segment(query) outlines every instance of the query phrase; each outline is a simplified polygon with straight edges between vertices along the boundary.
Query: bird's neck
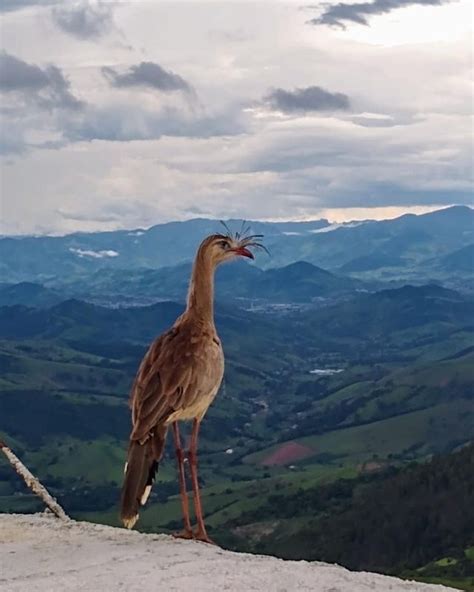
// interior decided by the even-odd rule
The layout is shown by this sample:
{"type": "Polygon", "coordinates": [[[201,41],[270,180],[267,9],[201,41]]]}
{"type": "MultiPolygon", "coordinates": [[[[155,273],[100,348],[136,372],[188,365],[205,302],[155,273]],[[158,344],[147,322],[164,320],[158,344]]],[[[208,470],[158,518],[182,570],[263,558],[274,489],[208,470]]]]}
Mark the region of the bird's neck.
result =
{"type": "Polygon", "coordinates": [[[200,253],[198,253],[193,268],[189,289],[187,303],[187,312],[203,321],[207,322],[214,323],[214,275],[215,269],[212,263],[200,253]]]}

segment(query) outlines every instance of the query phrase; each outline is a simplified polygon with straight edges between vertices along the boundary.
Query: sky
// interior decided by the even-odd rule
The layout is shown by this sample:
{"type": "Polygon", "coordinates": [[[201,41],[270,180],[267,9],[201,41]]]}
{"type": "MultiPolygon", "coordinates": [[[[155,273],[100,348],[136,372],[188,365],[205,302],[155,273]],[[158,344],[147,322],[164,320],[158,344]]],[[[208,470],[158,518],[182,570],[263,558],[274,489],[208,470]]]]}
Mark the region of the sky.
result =
{"type": "Polygon", "coordinates": [[[154,1],[103,2],[36,0],[1,0],[0,149],[1,216],[0,234],[62,234],[74,231],[96,231],[143,227],[163,222],[199,217],[302,220],[324,217],[334,221],[393,217],[406,212],[420,213],[454,204],[472,204],[473,170],[472,6],[470,0],[390,0],[302,2],[154,1]]]}

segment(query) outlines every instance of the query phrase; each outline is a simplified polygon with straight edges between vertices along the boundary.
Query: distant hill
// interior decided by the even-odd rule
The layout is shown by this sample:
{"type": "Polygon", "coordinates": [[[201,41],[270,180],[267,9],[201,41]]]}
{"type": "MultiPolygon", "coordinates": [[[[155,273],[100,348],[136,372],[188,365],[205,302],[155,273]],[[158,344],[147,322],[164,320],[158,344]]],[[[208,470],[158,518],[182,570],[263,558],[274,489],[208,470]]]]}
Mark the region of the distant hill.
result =
{"type": "Polygon", "coordinates": [[[471,327],[474,316],[474,302],[469,298],[462,297],[459,293],[436,285],[416,286],[407,285],[400,288],[380,291],[370,294],[364,294],[321,310],[317,310],[307,316],[304,321],[306,326],[311,326],[316,334],[325,336],[338,337],[364,336],[365,339],[384,338],[388,344],[392,333],[407,331],[413,332],[426,325],[437,323],[447,328],[451,324],[471,327]]]}
{"type": "Polygon", "coordinates": [[[446,255],[437,258],[430,261],[431,266],[437,269],[442,270],[447,273],[454,274],[458,272],[465,272],[470,274],[474,274],[474,244],[471,244],[446,255]]]}
{"type": "Polygon", "coordinates": [[[46,338],[78,339],[104,336],[109,341],[126,337],[129,340],[136,340],[146,332],[146,327],[150,328],[149,336],[152,337],[151,331],[162,331],[173,322],[183,309],[181,305],[174,303],[160,303],[150,307],[143,308],[114,310],[97,306],[73,299],[65,301],[46,310],[37,310],[18,305],[0,308],[0,336],[5,339],[46,338]]]}
{"type": "MultiPolygon", "coordinates": [[[[0,270],[5,281],[13,282],[24,281],[38,281],[42,283],[52,279],[57,279],[64,282],[73,276],[86,272],[90,273],[100,269],[123,269],[168,267],[191,261],[200,242],[206,235],[218,232],[226,232],[219,220],[201,219],[194,219],[184,222],[174,222],[152,226],[148,229],[91,233],[77,233],[59,237],[5,237],[0,239],[0,270]]],[[[305,233],[330,225],[325,219],[310,222],[298,223],[288,222],[278,223],[256,222],[244,223],[250,225],[253,233],[263,233],[269,241],[282,239],[297,226],[305,233]]],[[[225,222],[235,231],[241,229],[243,224],[242,220],[229,220],[225,222]]]]}
{"type": "Polygon", "coordinates": [[[433,256],[446,254],[473,242],[474,234],[474,210],[463,206],[456,206],[424,215],[405,215],[392,220],[368,221],[355,225],[349,225],[334,229],[330,232],[316,232],[295,236],[288,236],[285,242],[279,242],[272,247],[272,265],[281,265],[299,259],[303,259],[327,269],[337,269],[361,258],[369,257],[370,268],[374,266],[376,257],[381,256],[376,266],[383,267],[383,255],[387,258],[387,266],[392,266],[398,260],[406,267],[412,267],[433,256]]]}
{"type": "Polygon", "coordinates": [[[351,272],[362,272],[380,269],[380,268],[393,267],[402,267],[407,263],[404,259],[396,255],[390,254],[383,252],[376,252],[370,254],[361,256],[351,260],[340,267],[340,271],[344,273],[351,272]]]}
{"type": "MultiPolygon", "coordinates": [[[[265,245],[270,249],[271,257],[261,253],[257,259],[257,266],[264,268],[284,267],[302,260],[327,270],[355,274],[362,279],[395,279],[418,275],[423,282],[428,278],[426,262],[464,248],[474,243],[474,211],[465,206],[455,206],[424,215],[407,215],[391,220],[330,225],[327,220],[281,223],[251,222],[252,231],[265,234],[265,245]]],[[[142,268],[154,269],[177,266],[192,260],[197,246],[205,235],[224,230],[217,220],[196,219],[187,221],[156,225],[148,229],[95,233],[78,233],[60,237],[5,237],[0,240],[0,269],[4,280],[9,282],[34,281],[50,286],[63,285],[80,280],[84,275],[104,270],[116,270],[133,271],[142,268]]],[[[241,229],[242,221],[234,220],[227,223],[235,230],[241,229]]]]}
{"type": "Polygon", "coordinates": [[[17,305],[21,305],[38,308],[46,308],[57,304],[66,298],[56,291],[46,288],[42,285],[30,282],[22,282],[17,284],[0,285],[0,306],[17,305]]]}
{"type": "MultiPolygon", "coordinates": [[[[176,319],[184,310],[184,304],[172,302],[159,302],[151,306],[111,309],[77,300],[72,298],[48,309],[33,309],[18,305],[14,306],[0,307],[0,339],[39,340],[59,340],[93,353],[101,352],[112,357],[115,348],[119,349],[125,343],[148,345],[154,338],[172,325],[176,319]]],[[[216,323],[222,338],[229,343],[227,351],[232,351],[233,346],[238,349],[245,344],[241,357],[242,362],[261,348],[268,350],[268,344],[273,343],[274,352],[278,351],[278,345],[297,338],[286,336],[281,332],[281,327],[263,317],[228,306],[216,305],[216,323]],[[246,332],[252,330],[252,341],[246,341],[246,332]]]]}
{"type": "MultiPolygon", "coordinates": [[[[330,298],[354,292],[358,289],[363,289],[367,284],[355,279],[334,274],[306,262],[296,262],[285,267],[263,270],[244,261],[236,261],[218,268],[216,274],[216,298],[221,301],[231,301],[235,299],[259,299],[270,302],[290,303],[295,302],[309,302],[319,297],[330,298]]],[[[190,263],[184,263],[176,266],[156,269],[139,269],[129,270],[105,269],[62,284],[62,289],[77,298],[96,301],[100,303],[128,302],[143,303],[160,300],[173,300],[182,302],[186,298],[192,267],[190,263]]]]}
{"type": "MultiPolygon", "coordinates": [[[[323,308],[311,310],[283,319],[267,318],[244,311],[230,304],[223,304],[225,298],[216,305],[216,321],[224,336],[228,333],[240,341],[245,339],[245,326],[252,327],[252,344],[276,334],[289,324],[297,340],[318,338],[316,343],[322,345],[354,338],[365,341],[379,339],[388,345],[393,334],[409,331],[415,333],[425,326],[431,329],[438,324],[440,334],[448,332],[454,327],[471,327],[474,316],[474,302],[454,291],[436,285],[418,286],[406,286],[401,288],[360,294],[323,308]]],[[[0,307],[0,339],[33,339],[58,338],[70,340],[93,339],[110,342],[116,341],[146,342],[171,325],[184,309],[184,304],[170,301],[156,303],[149,306],[126,308],[107,308],[71,298],[47,309],[36,309],[19,305],[0,307]]],[[[279,282],[282,273],[286,279],[285,283],[301,293],[308,287],[304,281],[299,288],[297,280],[302,270],[311,288],[311,280],[322,278],[331,283],[345,285],[344,280],[308,264],[298,264],[282,270],[257,271],[255,294],[274,290],[279,298],[279,282]],[[270,276],[268,286],[264,285],[266,276],[270,276]]]]}
{"type": "Polygon", "coordinates": [[[317,297],[334,296],[338,294],[352,292],[359,287],[363,287],[362,283],[347,277],[337,276],[317,266],[303,261],[299,261],[282,268],[270,269],[263,273],[257,281],[252,283],[248,290],[249,295],[272,300],[281,300],[285,302],[300,301],[309,301],[317,297]]]}

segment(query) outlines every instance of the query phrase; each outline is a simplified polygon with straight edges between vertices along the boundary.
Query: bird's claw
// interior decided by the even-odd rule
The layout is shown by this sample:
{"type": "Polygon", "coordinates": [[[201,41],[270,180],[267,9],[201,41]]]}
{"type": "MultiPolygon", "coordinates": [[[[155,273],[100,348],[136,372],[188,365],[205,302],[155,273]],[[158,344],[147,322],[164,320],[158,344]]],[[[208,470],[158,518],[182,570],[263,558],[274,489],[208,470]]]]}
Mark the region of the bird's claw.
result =
{"type": "Polygon", "coordinates": [[[179,538],[188,540],[192,540],[194,538],[194,534],[192,530],[182,529],[184,530],[171,534],[175,538],[179,538]]]}
{"type": "Polygon", "coordinates": [[[172,536],[177,539],[194,540],[217,546],[217,545],[205,532],[199,531],[194,532],[189,530],[184,529],[178,532],[172,533],[172,536]]]}
{"type": "Polygon", "coordinates": [[[209,537],[206,532],[204,532],[199,530],[194,534],[193,538],[198,541],[217,546],[217,544],[210,538],[209,537]]]}

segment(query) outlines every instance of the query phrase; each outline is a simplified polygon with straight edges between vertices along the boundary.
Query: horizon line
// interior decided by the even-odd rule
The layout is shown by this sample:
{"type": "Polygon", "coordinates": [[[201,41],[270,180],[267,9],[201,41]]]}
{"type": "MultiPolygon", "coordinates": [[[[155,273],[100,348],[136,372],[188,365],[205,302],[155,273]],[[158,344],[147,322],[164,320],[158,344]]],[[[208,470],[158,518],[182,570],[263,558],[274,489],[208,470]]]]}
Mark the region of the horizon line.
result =
{"type": "Polygon", "coordinates": [[[224,218],[220,216],[206,215],[180,219],[176,219],[153,223],[147,226],[124,227],[104,230],[75,230],[67,232],[38,232],[14,234],[0,233],[0,239],[9,238],[59,238],[79,234],[83,235],[122,232],[147,231],[157,226],[164,226],[168,224],[184,223],[201,220],[218,221],[223,220],[227,222],[240,221],[274,224],[294,223],[299,224],[324,221],[329,225],[338,224],[345,225],[354,222],[364,223],[394,220],[407,216],[422,216],[449,209],[458,208],[467,208],[474,211],[474,205],[455,203],[441,206],[428,205],[424,206],[420,205],[414,206],[385,206],[334,208],[322,208],[318,217],[278,218],[224,218]],[[328,214],[335,211],[341,212],[348,211],[369,211],[373,210],[391,210],[393,215],[378,217],[350,217],[342,219],[337,216],[331,219],[328,214]]]}

